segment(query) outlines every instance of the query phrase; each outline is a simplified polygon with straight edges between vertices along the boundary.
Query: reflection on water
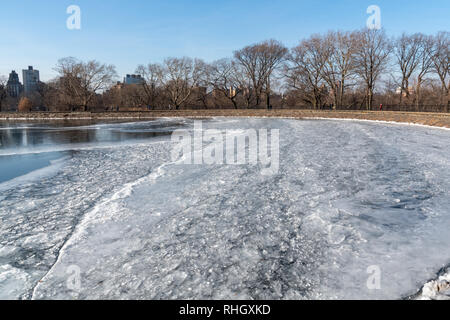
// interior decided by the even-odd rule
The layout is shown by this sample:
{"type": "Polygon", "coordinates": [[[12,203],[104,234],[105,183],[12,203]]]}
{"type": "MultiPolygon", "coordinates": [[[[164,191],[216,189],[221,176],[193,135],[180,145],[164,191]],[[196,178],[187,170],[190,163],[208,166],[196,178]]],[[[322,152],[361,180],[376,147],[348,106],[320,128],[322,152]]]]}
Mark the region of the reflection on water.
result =
{"type": "Polygon", "coordinates": [[[79,121],[56,121],[48,123],[0,122],[0,150],[11,149],[37,147],[35,146],[50,145],[107,142],[121,142],[136,139],[145,139],[159,136],[170,135],[175,129],[183,124],[182,122],[172,121],[158,121],[129,123],[109,122],[79,121]]]}
{"type": "Polygon", "coordinates": [[[111,121],[77,120],[72,121],[30,122],[14,122],[0,121],[0,183],[50,165],[52,161],[69,155],[72,148],[76,150],[80,145],[97,146],[107,143],[119,143],[136,140],[146,140],[169,135],[175,130],[186,123],[180,120],[158,120],[128,123],[117,121],[111,121]]]}

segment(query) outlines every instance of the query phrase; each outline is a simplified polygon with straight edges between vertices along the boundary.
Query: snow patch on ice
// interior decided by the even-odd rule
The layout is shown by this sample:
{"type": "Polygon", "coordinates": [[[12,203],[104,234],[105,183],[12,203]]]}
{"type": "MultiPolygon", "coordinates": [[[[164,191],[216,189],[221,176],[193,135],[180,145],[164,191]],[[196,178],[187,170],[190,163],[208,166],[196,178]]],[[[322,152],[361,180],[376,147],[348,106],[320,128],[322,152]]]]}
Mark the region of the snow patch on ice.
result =
{"type": "Polygon", "coordinates": [[[404,122],[393,121],[379,120],[359,119],[355,118],[336,118],[314,117],[305,117],[301,119],[312,120],[321,120],[342,121],[363,122],[369,122],[385,124],[394,124],[401,125],[414,126],[421,127],[438,129],[445,130],[450,130],[448,127],[436,126],[421,124],[418,123],[404,122]]]}
{"type": "Polygon", "coordinates": [[[450,267],[445,274],[439,276],[438,280],[433,280],[424,285],[421,292],[417,298],[419,300],[450,300],[450,267]]]}

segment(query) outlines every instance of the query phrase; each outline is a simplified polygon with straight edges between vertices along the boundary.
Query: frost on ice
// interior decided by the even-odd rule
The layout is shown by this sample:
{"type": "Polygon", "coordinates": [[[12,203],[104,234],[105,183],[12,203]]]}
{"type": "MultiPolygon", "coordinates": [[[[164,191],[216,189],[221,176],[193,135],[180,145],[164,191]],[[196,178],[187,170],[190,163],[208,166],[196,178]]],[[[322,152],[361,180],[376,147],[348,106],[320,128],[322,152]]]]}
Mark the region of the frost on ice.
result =
{"type": "MultiPolygon", "coordinates": [[[[449,132],[437,129],[364,122],[308,121],[273,119],[213,120],[203,122],[205,127],[218,130],[257,129],[280,129],[279,173],[269,176],[261,175],[259,166],[191,165],[171,161],[171,139],[160,139],[156,142],[140,143],[79,150],[58,169],[58,175],[8,187],[0,196],[0,292],[10,298],[59,299],[289,299],[396,299],[414,296],[444,266],[450,264],[450,173],[449,132]],[[76,265],[80,272],[80,287],[76,290],[67,285],[68,269],[76,265]],[[368,288],[369,266],[379,266],[379,288],[368,288]]],[[[443,281],[438,280],[423,288],[423,296],[429,296],[443,281]]],[[[123,130],[135,130],[135,124],[131,124],[123,130]]],[[[192,123],[188,121],[186,127],[192,129],[192,123]]]]}

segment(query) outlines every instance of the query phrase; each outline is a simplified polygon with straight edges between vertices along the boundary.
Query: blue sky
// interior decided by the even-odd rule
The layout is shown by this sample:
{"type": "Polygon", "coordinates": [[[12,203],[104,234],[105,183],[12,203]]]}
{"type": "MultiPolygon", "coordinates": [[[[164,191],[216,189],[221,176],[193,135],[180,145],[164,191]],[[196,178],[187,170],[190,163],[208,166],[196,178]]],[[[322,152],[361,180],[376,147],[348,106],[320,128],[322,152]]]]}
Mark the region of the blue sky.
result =
{"type": "Polygon", "coordinates": [[[6,75],[13,69],[20,71],[30,65],[40,70],[42,80],[48,80],[55,75],[53,68],[59,58],[71,56],[86,60],[93,59],[116,65],[119,76],[134,72],[137,65],[152,62],[161,62],[166,56],[185,56],[198,57],[210,61],[223,57],[231,56],[234,50],[265,39],[274,38],[291,47],[310,34],[325,32],[329,30],[352,30],[364,27],[368,16],[366,10],[369,5],[377,5],[381,8],[383,28],[391,35],[419,32],[430,34],[443,30],[450,30],[450,0],[332,0],[224,0],[220,1],[210,0],[107,0],[22,0],[17,1],[3,1],[0,13],[0,75],[6,75]],[[72,4],[79,5],[82,13],[82,29],[74,31],[66,29],[67,7],[72,4]]]}

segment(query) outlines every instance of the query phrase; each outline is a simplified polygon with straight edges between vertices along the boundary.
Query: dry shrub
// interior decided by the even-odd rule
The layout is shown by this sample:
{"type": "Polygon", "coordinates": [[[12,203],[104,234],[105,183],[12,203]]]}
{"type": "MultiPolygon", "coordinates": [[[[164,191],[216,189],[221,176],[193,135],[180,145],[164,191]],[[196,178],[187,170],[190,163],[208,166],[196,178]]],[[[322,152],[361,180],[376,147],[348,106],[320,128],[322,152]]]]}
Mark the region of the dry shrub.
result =
{"type": "Polygon", "coordinates": [[[32,109],[32,105],[33,107],[31,100],[27,98],[21,98],[18,105],[18,111],[21,112],[30,112],[32,109]]]}

